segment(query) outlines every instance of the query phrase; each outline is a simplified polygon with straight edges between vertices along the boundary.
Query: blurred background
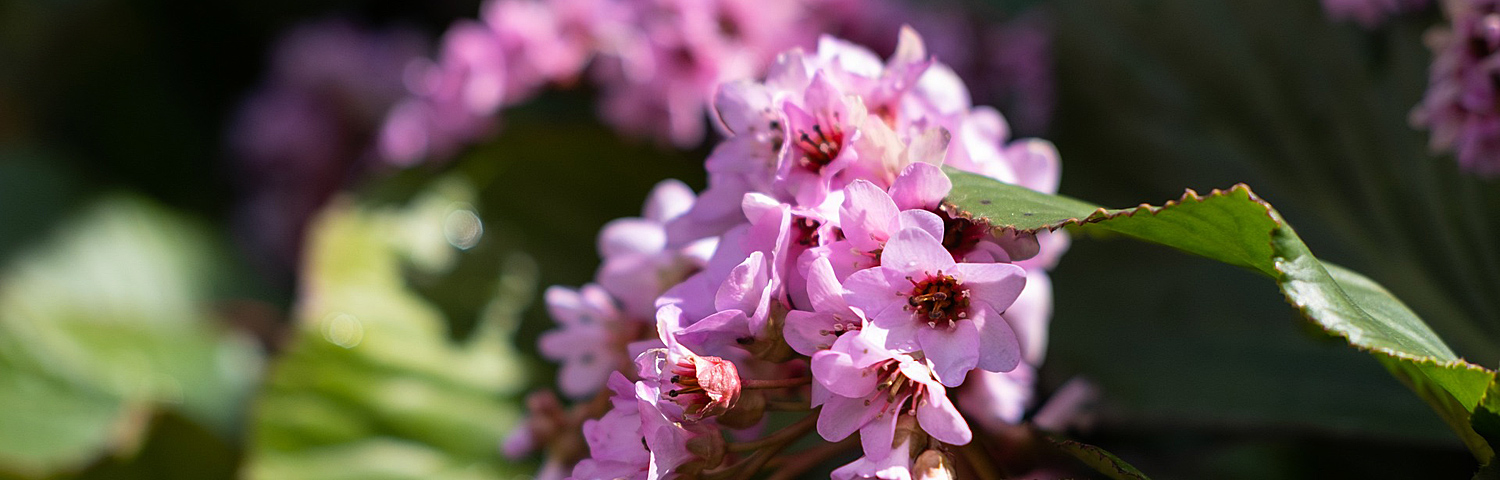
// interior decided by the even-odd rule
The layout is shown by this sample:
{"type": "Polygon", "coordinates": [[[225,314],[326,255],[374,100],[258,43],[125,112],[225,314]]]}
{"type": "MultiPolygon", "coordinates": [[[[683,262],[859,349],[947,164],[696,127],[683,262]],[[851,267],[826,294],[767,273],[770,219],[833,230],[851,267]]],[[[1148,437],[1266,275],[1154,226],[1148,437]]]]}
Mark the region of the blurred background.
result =
{"type": "MultiPolygon", "coordinates": [[[[374,160],[370,146],[415,57],[431,57],[449,24],[480,12],[476,0],[190,2],[170,0],[0,0],[0,478],[350,478],[525,478],[538,465],[504,461],[498,443],[521,416],[524,391],[553,382],[554,367],[536,357],[535,339],[552,324],[537,303],[545,286],[586,284],[598,266],[594,236],[611,219],[636,215],[652,184],[673,177],[701,190],[711,137],[686,148],[617,131],[596,114],[596,87],[550,88],[503,112],[503,127],[441,161],[404,169],[374,160]]],[[[1318,2],[1242,0],[979,0],[912,3],[904,9],[941,59],[958,66],[980,104],[997,105],[1018,134],[1052,139],[1063,156],[1062,193],[1112,207],[1154,203],[1243,182],[1275,205],[1322,258],[1368,274],[1413,307],[1466,359],[1488,367],[1500,363],[1500,271],[1495,184],[1461,172],[1452,157],[1428,152],[1428,133],[1411,128],[1407,118],[1426,90],[1430,55],[1422,34],[1443,20],[1436,8],[1416,9],[1372,28],[1330,17],[1318,2]]],[[[1162,248],[1113,239],[1078,239],[1053,275],[1056,307],[1041,396],[1078,377],[1095,384],[1102,398],[1078,438],[1113,451],[1155,478],[1467,478],[1476,464],[1434,413],[1366,355],[1312,333],[1270,283],[1256,275],[1162,248]]],[[[899,19],[870,25],[870,38],[894,39],[899,19]]]]}

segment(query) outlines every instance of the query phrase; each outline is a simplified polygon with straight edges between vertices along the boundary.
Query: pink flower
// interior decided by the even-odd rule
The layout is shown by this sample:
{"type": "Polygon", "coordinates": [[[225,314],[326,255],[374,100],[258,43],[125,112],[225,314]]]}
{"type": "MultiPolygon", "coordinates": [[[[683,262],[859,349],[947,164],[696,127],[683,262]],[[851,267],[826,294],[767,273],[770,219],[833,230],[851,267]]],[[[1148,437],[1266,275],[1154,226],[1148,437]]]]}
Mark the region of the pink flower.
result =
{"type": "Polygon", "coordinates": [[[961,384],[967,371],[977,367],[992,371],[1008,371],[1020,362],[1020,350],[1014,331],[1001,315],[1019,295],[1025,284],[1024,271],[1019,267],[1007,264],[956,263],[941,243],[930,234],[920,229],[903,229],[888,243],[881,254],[881,266],[855,272],[843,285],[849,290],[846,301],[870,315],[870,326],[887,332],[884,347],[903,352],[922,352],[945,385],[954,386],[961,384]]]}
{"type": "Polygon", "coordinates": [[[867,329],[857,334],[840,336],[831,349],[818,352],[812,359],[812,369],[815,380],[829,392],[818,418],[817,430],[827,441],[839,441],[856,431],[860,432],[862,446],[866,455],[873,458],[885,458],[893,448],[896,437],[897,422],[902,415],[914,415],[921,429],[939,441],[956,445],[967,444],[972,436],[971,430],[948,398],[945,387],[928,367],[911,356],[884,348],[880,333],[867,329]]]}
{"type": "Polygon", "coordinates": [[[636,480],[646,478],[652,460],[643,440],[641,411],[634,387],[622,374],[615,372],[609,378],[608,385],[615,394],[611,399],[612,408],[602,418],[586,420],[582,427],[585,440],[589,448],[590,457],[575,465],[571,478],[582,480],[609,478],[615,479],[622,478],[636,480]]]}
{"type": "Polygon", "coordinates": [[[561,328],[545,332],[538,341],[542,356],[563,363],[558,376],[559,386],[564,394],[575,399],[587,398],[602,387],[610,373],[630,365],[630,358],[626,358],[625,345],[639,336],[640,324],[623,317],[608,294],[597,285],[589,284],[577,290],[554,286],[546,291],[545,298],[549,312],[561,328]]]}
{"type": "Polygon", "coordinates": [[[1429,34],[1429,43],[1435,54],[1429,73],[1429,88],[1421,103],[1412,112],[1413,123],[1431,130],[1430,148],[1435,152],[1455,152],[1462,169],[1481,176],[1492,177],[1500,175],[1500,87],[1493,79],[1500,74],[1500,2],[1493,0],[1464,0],[1443,3],[1452,25],[1447,30],[1435,30],[1429,34]]]}
{"type": "Polygon", "coordinates": [[[778,160],[777,182],[802,205],[814,205],[822,203],[831,189],[841,186],[834,184],[834,177],[860,158],[855,148],[848,148],[859,140],[860,126],[865,121],[866,111],[861,103],[853,102],[831,82],[827,75],[819,71],[798,102],[786,102],[783,106],[783,115],[786,120],[785,141],[778,160]]]}
{"type": "Polygon", "coordinates": [[[1005,426],[1019,424],[1032,400],[1035,387],[1035,369],[1030,365],[1024,362],[1009,372],[999,372],[977,371],[959,391],[957,398],[958,405],[963,412],[980,426],[992,432],[1002,431],[1005,426]]]}
{"type": "Polygon", "coordinates": [[[807,288],[811,311],[799,310],[789,311],[786,316],[783,335],[785,340],[794,350],[803,355],[812,356],[818,352],[830,348],[840,336],[861,330],[865,323],[864,313],[851,307],[844,300],[845,291],[839,282],[828,257],[817,257],[811,265],[808,276],[807,288]]]}
{"type": "Polygon", "coordinates": [[[668,347],[644,352],[636,360],[638,372],[642,379],[636,383],[635,390],[641,417],[645,444],[650,452],[650,479],[663,478],[670,473],[689,474],[716,466],[722,458],[724,446],[719,427],[708,417],[726,411],[738,397],[738,376],[733,364],[715,357],[699,357],[676,342],[670,333],[662,333],[668,347]]]}
{"type": "Polygon", "coordinates": [[[870,479],[887,480],[908,480],[912,478],[911,472],[912,460],[911,444],[910,440],[901,441],[885,455],[873,458],[869,455],[863,456],[848,464],[842,466],[831,472],[831,479],[838,480],[870,479]]]}
{"type": "Polygon", "coordinates": [[[679,248],[670,248],[667,243],[666,225],[691,208],[695,200],[691,189],[678,180],[667,180],[657,184],[649,195],[641,217],[618,219],[610,222],[601,230],[598,241],[599,254],[604,259],[595,277],[602,287],[621,302],[622,308],[630,317],[644,320],[654,318],[656,298],[670,287],[702,267],[707,260],[704,250],[711,249],[713,245],[689,245],[679,248]]]}

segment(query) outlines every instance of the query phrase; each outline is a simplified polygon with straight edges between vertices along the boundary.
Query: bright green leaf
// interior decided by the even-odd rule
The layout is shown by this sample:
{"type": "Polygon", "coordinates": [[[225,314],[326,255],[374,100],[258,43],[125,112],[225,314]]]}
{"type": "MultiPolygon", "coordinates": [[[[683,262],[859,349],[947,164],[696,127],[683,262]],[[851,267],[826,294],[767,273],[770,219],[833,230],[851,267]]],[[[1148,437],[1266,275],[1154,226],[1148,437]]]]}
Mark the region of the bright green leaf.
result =
{"type": "Polygon", "coordinates": [[[975,175],[950,171],[955,187],[948,200],[957,213],[988,221],[994,228],[1030,231],[1053,230],[1068,226],[1081,231],[1108,231],[1167,246],[1272,276],[1293,307],[1324,330],[1375,356],[1388,370],[1426,401],[1461,438],[1482,463],[1493,457],[1493,449],[1469,423],[1482,394],[1494,377],[1494,372],[1463,361],[1411,310],[1375,282],[1352,271],[1318,261],[1277,212],[1243,185],[1202,196],[1190,191],[1177,201],[1158,207],[1148,206],[1119,210],[1094,209],[1076,200],[1042,194],[975,175]]]}
{"type": "Polygon", "coordinates": [[[140,200],[117,197],[105,200],[60,230],[51,242],[19,255],[0,277],[0,471],[36,476],[78,468],[108,451],[127,453],[138,444],[155,407],[169,406],[227,436],[233,433],[242,402],[260,372],[259,352],[248,339],[225,331],[214,322],[207,301],[223,261],[203,231],[140,200]]]}
{"type": "Polygon", "coordinates": [[[461,343],[450,339],[448,324],[440,310],[407,286],[403,272],[408,266],[426,272],[450,268],[459,242],[444,232],[454,217],[472,209],[472,187],[450,179],[421,194],[407,207],[374,207],[358,205],[346,198],[334,202],[312,225],[302,301],[297,307],[296,339],[274,366],[264,392],[258,397],[247,479],[349,479],[498,478],[505,468],[497,456],[499,441],[520,416],[513,398],[524,385],[526,368],[511,345],[508,335],[532,291],[536,269],[523,257],[513,256],[504,263],[502,274],[474,333],[461,343]]]}

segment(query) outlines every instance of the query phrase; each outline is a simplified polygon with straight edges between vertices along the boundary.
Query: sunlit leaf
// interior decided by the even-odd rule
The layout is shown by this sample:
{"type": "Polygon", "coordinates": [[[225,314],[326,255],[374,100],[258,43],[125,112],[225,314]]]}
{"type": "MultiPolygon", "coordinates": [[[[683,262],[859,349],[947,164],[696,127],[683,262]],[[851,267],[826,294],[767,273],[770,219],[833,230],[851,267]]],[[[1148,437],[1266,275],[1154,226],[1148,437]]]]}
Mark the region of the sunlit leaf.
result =
{"type": "Polygon", "coordinates": [[[509,336],[520,310],[531,295],[536,271],[525,257],[512,256],[501,267],[502,273],[474,332],[464,341],[454,341],[441,311],[407,286],[402,269],[409,264],[423,270],[448,268],[456,243],[444,233],[445,222],[456,212],[472,209],[472,188],[447,180],[417,197],[409,207],[364,207],[347,198],[335,202],[318,217],[312,229],[294,341],[273,367],[268,384],[256,402],[248,479],[421,478],[495,478],[508,468],[498,459],[498,442],[520,414],[513,399],[526,380],[526,368],[513,350],[509,336]]]}
{"type": "Polygon", "coordinates": [[[229,436],[234,431],[242,403],[260,370],[259,350],[246,338],[226,332],[216,324],[207,303],[224,262],[203,231],[140,200],[118,197],[105,200],[59,231],[52,241],[19,255],[0,278],[0,469],[28,475],[75,469],[106,452],[127,453],[137,445],[156,407],[170,407],[229,436]]]}
{"type": "Polygon", "coordinates": [[[1033,231],[1067,227],[1082,231],[1106,231],[1164,245],[1262,273],[1274,279],[1290,303],[1323,330],[1372,355],[1429,404],[1465,442],[1480,462],[1488,462],[1494,451],[1470,426],[1470,418],[1495,372],[1464,362],[1412,311],[1376,283],[1352,271],[1318,261],[1276,211],[1242,185],[1204,195],[1190,191],[1179,200],[1159,207],[1147,206],[1116,210],[1096,208],[1075,200],[1049,196],[974,175],[950,171],[956,186],[949,200],[960,213],[989,221],[993,227],[1033,231]],[[1014,211],[1035,213],[1022,224],[1010,223],[1014,211]],[[1006,203],[1011,198],[1025,198],[1022,202],[1006,203]],[[1049,206],[1047,198],[1059,198],[1049,206]]]}

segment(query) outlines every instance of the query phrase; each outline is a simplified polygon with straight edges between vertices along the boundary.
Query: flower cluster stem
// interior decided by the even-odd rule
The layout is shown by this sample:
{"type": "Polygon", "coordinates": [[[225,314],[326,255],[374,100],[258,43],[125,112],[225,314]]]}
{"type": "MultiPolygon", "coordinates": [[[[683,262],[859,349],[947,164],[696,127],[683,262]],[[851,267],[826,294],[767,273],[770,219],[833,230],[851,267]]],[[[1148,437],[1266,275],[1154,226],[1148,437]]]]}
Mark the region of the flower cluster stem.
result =
{"type": "Polygon", "coordinates": [[[741,381],[741,389],[776,389],[796,387],[811,384],[812,377],[799,377],[797,378],[766,380],[757,380],[745,379],[741,381]]]}

